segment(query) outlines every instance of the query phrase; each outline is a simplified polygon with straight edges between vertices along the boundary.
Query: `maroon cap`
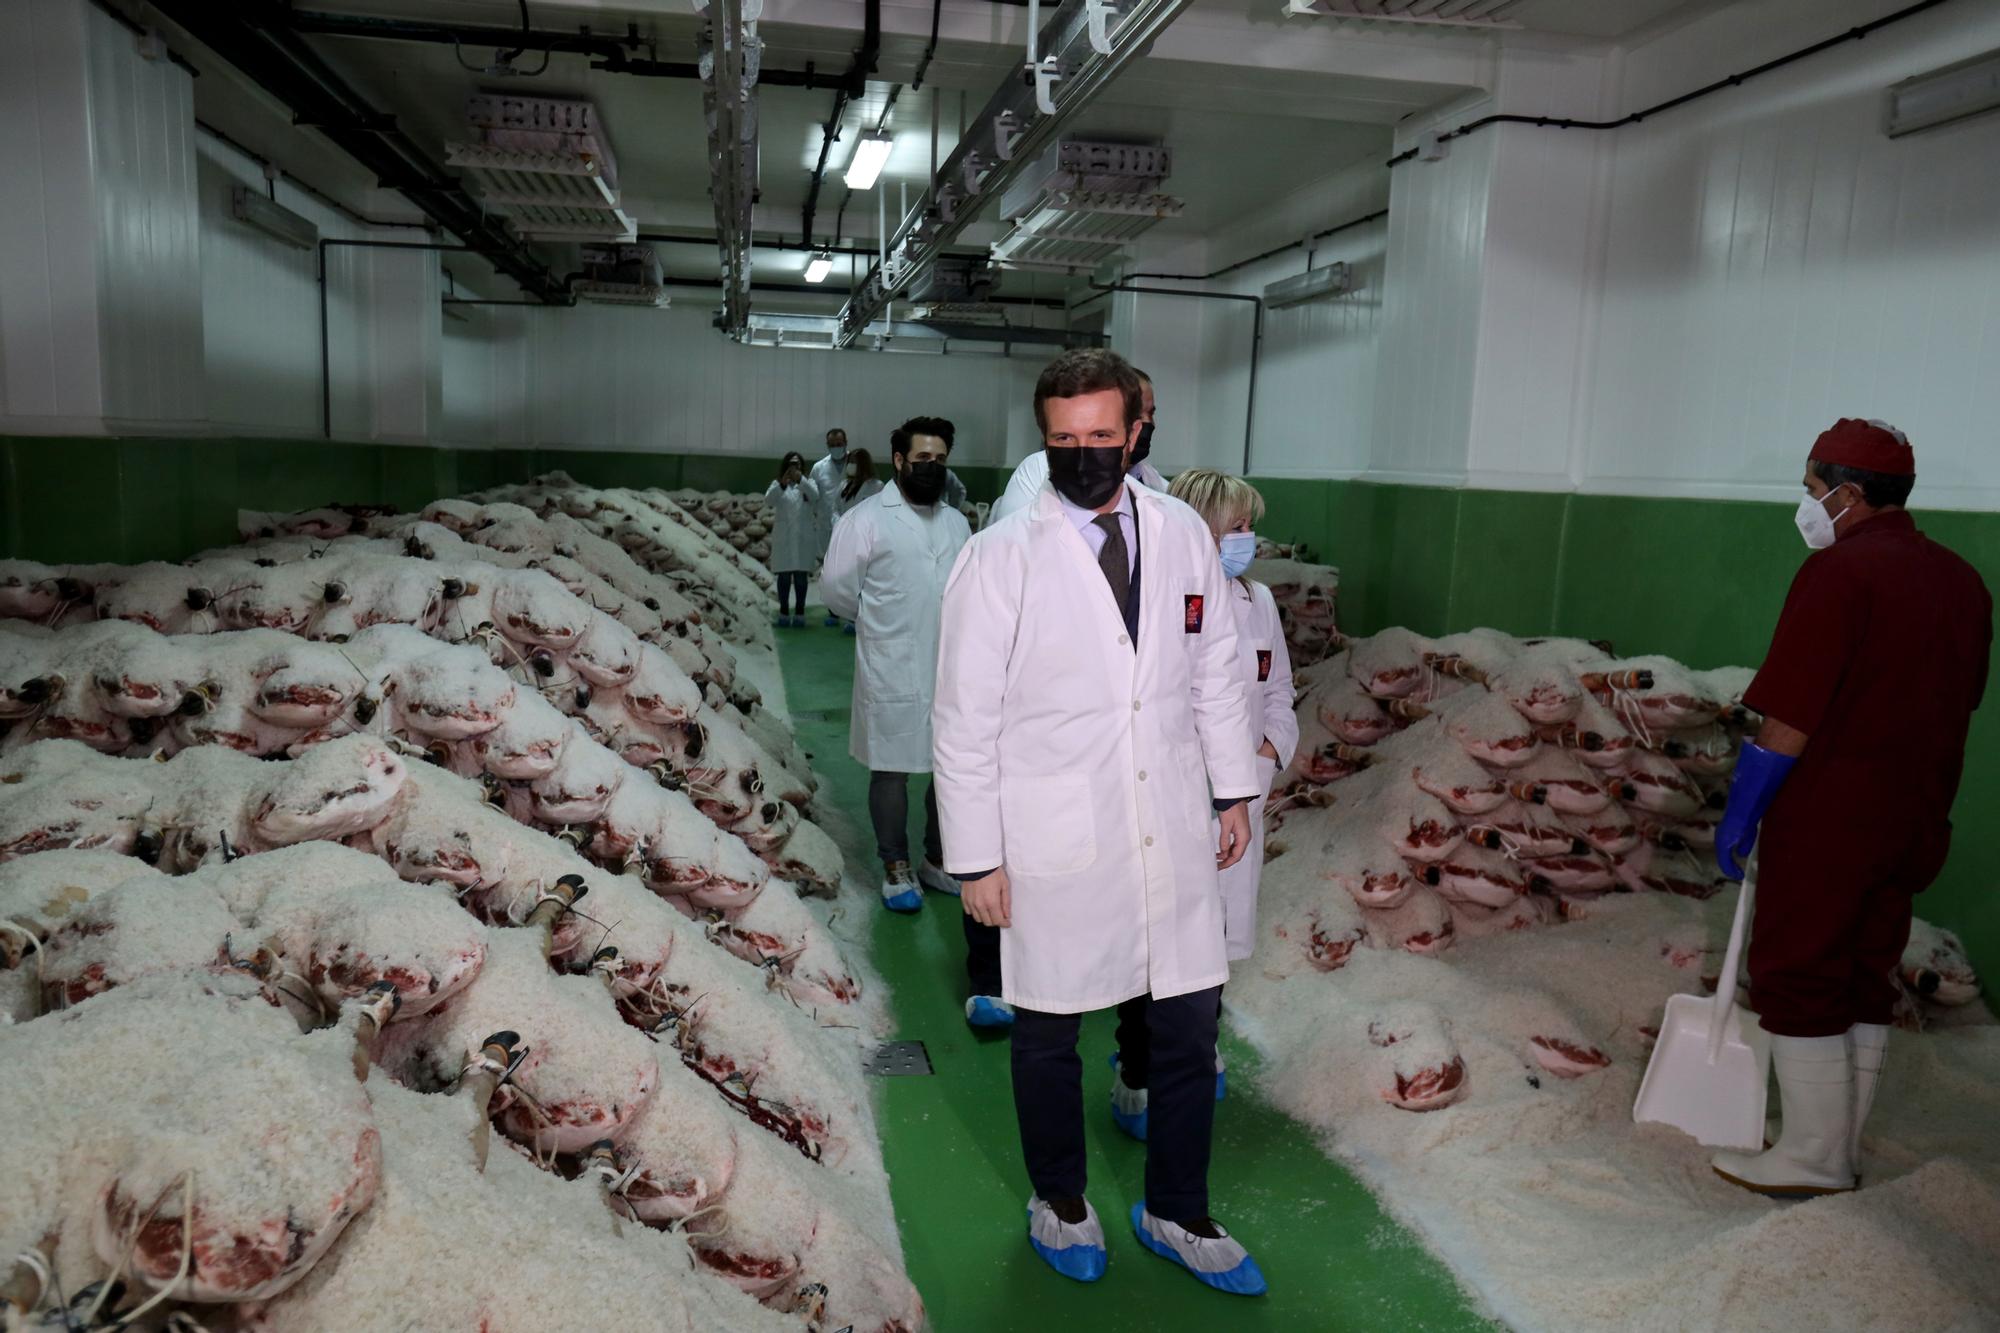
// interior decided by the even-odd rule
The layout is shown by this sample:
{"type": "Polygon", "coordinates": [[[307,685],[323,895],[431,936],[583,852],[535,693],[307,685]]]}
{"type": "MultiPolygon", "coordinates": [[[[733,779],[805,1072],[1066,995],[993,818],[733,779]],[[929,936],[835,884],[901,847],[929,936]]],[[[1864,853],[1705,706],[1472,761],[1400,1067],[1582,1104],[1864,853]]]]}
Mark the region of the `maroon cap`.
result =
{"type": "Polygon", "coordinates": [[[1915,476],[1913,449],[1901,435],[1881,425],[1862,419],[1842,418],[1819,436],[1809,456],[1809,460],[1896,476],[1915,476]]]}

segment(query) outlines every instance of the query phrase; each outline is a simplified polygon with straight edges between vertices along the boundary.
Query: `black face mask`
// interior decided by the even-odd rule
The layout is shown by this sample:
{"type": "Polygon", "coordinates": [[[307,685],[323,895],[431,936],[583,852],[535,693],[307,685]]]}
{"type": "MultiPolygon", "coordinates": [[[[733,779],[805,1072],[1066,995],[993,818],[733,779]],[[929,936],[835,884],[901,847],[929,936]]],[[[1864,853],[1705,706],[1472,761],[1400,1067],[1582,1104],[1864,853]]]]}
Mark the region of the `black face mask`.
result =
{"type": "Polygon", "coordinates": [[[1135,466],[1144,460],[1149,456],[1154,432],[1154,423],[1150,421],[1141,423],[1138,435],[1130,456],[1130,465],[1135,466]]]}
{"type": "Polygon", "coordinates": [[[926,506],[936,503],[944,491],[947,481],[946,465],[939,461],[910,462],[899,475],[899,483],[906,498],[913,504],[926,506]]]}
{"type": "Polygon", "coordinates": [[[1122,482],[1126,473],[1125,452],[1122,446],[1047,448],[1050,482],[1059,495],[1078,507],[1095,510],[1109,502],[1122,482]]]}

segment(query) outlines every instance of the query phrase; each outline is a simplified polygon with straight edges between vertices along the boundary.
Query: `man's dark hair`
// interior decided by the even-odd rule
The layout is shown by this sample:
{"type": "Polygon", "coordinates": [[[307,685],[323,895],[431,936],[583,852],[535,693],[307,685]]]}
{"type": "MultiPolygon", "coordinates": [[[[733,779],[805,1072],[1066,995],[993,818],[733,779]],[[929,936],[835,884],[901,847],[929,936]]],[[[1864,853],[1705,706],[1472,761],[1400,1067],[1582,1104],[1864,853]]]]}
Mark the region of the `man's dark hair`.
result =
{"type": "Polygon", "coordinates": [[[931,435],[942,441],[948,453],[953,448],[955,441],[955,426],[950,420],[939,417],[917,416],[909,419],[891,434],[891,450],[893,455],[907,455],[914,437],[918,435],[931,435]]]}
{"type": "Polygon", "coordinates": [[[1046,434],[1047,424],[1045,405],[1049,399],[1078,397],[1106,390],[1119,390],[1124,404],[1124,426],[1128,427],[1142,415],[1142,390],[1139,376],[1123,357],[1108,349],[1086,348],[1066,351],[1043,369],[1035,388],[1034,407],[1038,428],[1046,434]]]}
{"type": "Polygon", "coordinates": [[[845,439],[847,432],[842,428],[837,427],[828,429],[824,438],[830,443],[833,437],[837,435],[845,439]]]}
{"type": "Polygon", "coordinates": [[[1873,508],[1900,507],[1906,503],[1915,482],[1914,476],[1894,475],[1813,460],[1810,465],[1815,476],[1831,490],[1850,483],[1859,489],[1865,502],[1873,508]]]}

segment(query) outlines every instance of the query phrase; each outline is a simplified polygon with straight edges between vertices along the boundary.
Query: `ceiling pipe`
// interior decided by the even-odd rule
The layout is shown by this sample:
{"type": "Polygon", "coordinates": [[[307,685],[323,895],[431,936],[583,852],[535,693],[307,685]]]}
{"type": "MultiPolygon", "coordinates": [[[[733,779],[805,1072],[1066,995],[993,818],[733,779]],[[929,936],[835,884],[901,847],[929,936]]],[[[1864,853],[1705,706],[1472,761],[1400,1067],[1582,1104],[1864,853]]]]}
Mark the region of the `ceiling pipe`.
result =
{"type": "Polygon", "coordinates": [[[297,123],[311,125],[372,173],[383,186],[398,190],[425,214],[533,296],[550,304],[567,304],[571,299],[565,284],[534,251],[488,216],[462,185],[350,86],[297,36],[254,21],[244,11],[251,6],[217,5],[208,0],[154,0],[153,6],[291,110],[297,123]]]}
{"type": "Polygon", "coordinates": [[[866,77],[876,71],[880,53],[880,0],[865,0],[863,43],[854,54],[847,76],[838,88],[831,113],[824,125],[819,155],[802,209],[802,242],[811,244],[817,205],[833,143],[838,139],[841,122],[850,99],[865,92],[866,77]]]}
{"type": "Polygon", "coordinates": [[[1389,210],[1385,208],[1314,233],[1309,236],[1274,247],[1258,254],[1201,274],[1181,274],[1158,272],[1138,272],[1126,275],[1128,279],[1144,279],[1178,281],[1209,281],[1295,249],[1312,246],[1317,242],[1335,235],[1385,219],[1389,210]]]}
{"type": "MultiPolygon", "coordinates": [[[[588,56],[594,70],[642,77],[700,79],[698,63],[662,61],[633,53],[656,50],[653,40],[639,37],[636,24],[628,24],[624,37],[595,33],[585,27],[576,31],[528,30],[291,10],[266,16],[269,22],[303,33],[366,39],[508,49],[588,56]]],[[[759,83],[810,89],[843,86],[853,73],[835,79],[820,75],[810,61],[804,71],[760,69],[759,83]]]]}
{"type": "MultiPolygon", "coordinates": [[[[1515,124],[1546,128],[1605,131],[1622,128],[1724,91],[1846,43],[1857,40],[1941,5],[1946,0],[1920,0],[1913,4],[1737,74],[1729,75],[1689,92],[1611,120],[1590,120],[1516,114],[1496,114],[1485,116],[1438,134],[1434,142],[1439,145],[1467,136],[1494,125],[1515,124]]],[[[1415,146],[1387,159],[1386,166],[1392,169],[1416,158],[1423,149],[1415,146]]]]}
{"type": "Polygon", "coordinates": [[[1251,456],[1258,373],[1264,330],[1265,304],[1261,295],[1148,286],[1124,281],[1111,284],[1092,283],[1094,295],[1079,302],[1071,310],[1078,309],[1117,292],[1250,303],[1254,308],[1252,334],[1248,370],[1242,468],[1240,475],[1251,476],[1251,456]]]}
{"type": "Polygon", "coordinates": [[[909,286],[924,275],[946,245],[957,238],[981,210],[1027,168],[1069,123],[1188,6],[1191,0],[1133,0],[1128,10],[1107,16],[1105,7],[1087,2],[1064,5],[1032,38],[1039,62],[1032,82],[1024,69],[1005,78],[930,181],[928,206],[905,218],[889,248],[894,278],[884,275],[891,265],[873,265],[843,310],[839,345],[847,346],[909,286]]]}

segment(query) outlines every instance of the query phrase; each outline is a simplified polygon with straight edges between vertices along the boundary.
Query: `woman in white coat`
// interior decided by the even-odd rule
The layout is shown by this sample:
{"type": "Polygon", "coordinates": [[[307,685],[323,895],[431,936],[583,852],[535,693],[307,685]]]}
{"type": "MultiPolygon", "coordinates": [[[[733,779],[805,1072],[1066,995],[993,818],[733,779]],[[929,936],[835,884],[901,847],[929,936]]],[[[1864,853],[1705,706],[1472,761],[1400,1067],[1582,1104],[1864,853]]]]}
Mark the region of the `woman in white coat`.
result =
{"type": "Polygon", "coordinates": [[[932,710],[942,597],[948,574],[971,533],[963,516],[940,503],[945,463],[954,433],[952,422],[919,416],[904,424],[891,439],[897,485],[880,488],[837,521],[822,572],[821,590],[829,611],[858,623],[856,665],[850,713],[850,756],[870,770],[869,808],[885,875],[882,891],[885,907],[898,913],[921,910],[923,887],[956,895],[957,883],[945,873],[935,792],[926,792],[925,860],[913,874],[909,844],[909,776],[932,771],[932,710]]]}
{"type": "MultiPolygon", "coordinates": [[[[1276,777],[1289,766],[1297,747],[1299,735],[1289,657],[1275,601],[1269,589],[1244,574],[1255,556],[1254,525],[1264,514],[1263,498],[1249,482],[1211,469],[1192,469],[1176,477],[1168,493],[1192,507],[1207,523],[1224,574],[1230,581],[1229,606],[1234,615],[1239,644],[1238,668],[1251,698],[1249,741],[1256,750],[1258,795],[1250,805],[1251,845],[1244,858],[1219,874],[1227,957],[1231,963],[1248,958],[1255,948],[1257,902],[1263,859],[1265,806],[1276,777]]],[[[1143,1000],[1120,1006],[1112,1095],[1113,1119],[1127,1133],[1142,1140],[1147,1136],[1148,1029],[1143,1000]]],[[[1227,1083],[1218,1057],[1215,1096],[1222,1099],[1227,1083]]]]}
{"type": "Polygon", "coordinates": [[[1141,1245],[1221,1290],[1254,1295],[1265,1287],[1253,1259],[1207,1213],[1217,1005],[1227,966],[1216,872],[1239,859],[1250,842],[1245,803],[1256,794],[1249,711],[1228,587],[1205,524],[1186,506],[1127,478],[1127,459],[1140,427],[1140,383],[1117,354],[1088,348],[1066,353],[1041,373],[1034,402],[1049,458],[1050,484],[1030,507],[986,528],[965,547],[945,592],[934,721],[934,761],[948,870],[963,881],[966,912],[1000,929],[1004,998],[1016,1009],[1010,1051],[1016,1109],[1031,1184],[1028,1236],[1035,1252],[1064,1276],[1091,1282],[1104,1275],[1107,1252],[1101,1223],[1085,1198],[1085,1158],[1078,1015],[1150,995],[1154,1100],[1144,1199],[1130,1214],[1141,1245]]]}
{"type": "Polygon", "coordinates": [[[779,608],[778,627],[803,627],[806,587],[809,574],[820,553],[817,532],[818,489],[806,475],[805,457],[795,451],[785,455],[779,467],[777,479],[768,486],[764,499],[774,507],[770,564],[778,582],[779,608]]]}

